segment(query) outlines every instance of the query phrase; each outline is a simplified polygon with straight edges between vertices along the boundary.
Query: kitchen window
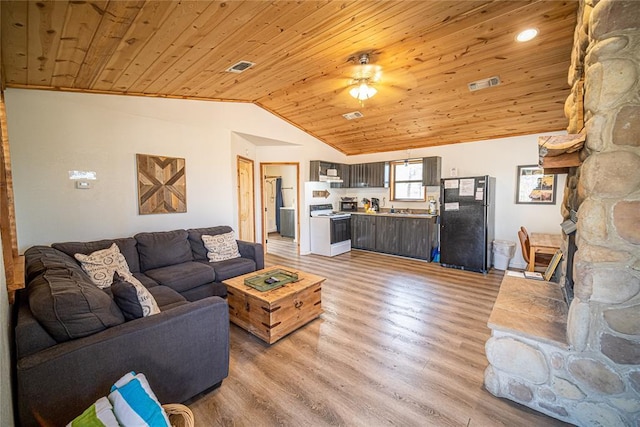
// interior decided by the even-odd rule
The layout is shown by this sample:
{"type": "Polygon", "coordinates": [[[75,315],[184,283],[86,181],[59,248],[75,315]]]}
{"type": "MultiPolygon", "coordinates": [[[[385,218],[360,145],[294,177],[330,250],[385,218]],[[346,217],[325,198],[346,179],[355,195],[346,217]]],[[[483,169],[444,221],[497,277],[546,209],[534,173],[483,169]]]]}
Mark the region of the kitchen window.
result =
{"type": "Polygon", "coordinates": [[[412,159],[414,160],[394,161],[390,163],[391,171],[391,200],[406,201],[426,201],[425,189],[423,186],[423,163],[422,159],[412,159]]]}

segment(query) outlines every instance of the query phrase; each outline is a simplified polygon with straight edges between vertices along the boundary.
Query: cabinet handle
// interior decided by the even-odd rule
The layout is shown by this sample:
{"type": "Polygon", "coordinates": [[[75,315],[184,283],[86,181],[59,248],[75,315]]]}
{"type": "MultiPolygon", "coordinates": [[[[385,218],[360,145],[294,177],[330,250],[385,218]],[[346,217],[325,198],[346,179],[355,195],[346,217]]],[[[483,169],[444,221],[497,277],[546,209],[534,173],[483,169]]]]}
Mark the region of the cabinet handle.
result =
{"type": "Polygon", "coordinates": [[[297,301],[294,303],[294,307],[297,309],[301,308],[303,305],[303,301],[297,301]]]}

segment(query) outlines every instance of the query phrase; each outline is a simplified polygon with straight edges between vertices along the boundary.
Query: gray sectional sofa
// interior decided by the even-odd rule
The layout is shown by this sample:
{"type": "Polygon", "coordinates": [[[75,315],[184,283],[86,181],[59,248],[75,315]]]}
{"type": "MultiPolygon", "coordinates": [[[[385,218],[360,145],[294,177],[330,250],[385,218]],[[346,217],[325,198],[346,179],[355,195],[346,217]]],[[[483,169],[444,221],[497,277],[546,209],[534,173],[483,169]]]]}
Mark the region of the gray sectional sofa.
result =
{"type": "Polygon", "coordinates": [[[183,402],[206,390],[217,387],[228,374],[229,354],[229,327],[225,288],[221,280],[264,268],[263,248],[260,244],[237,241],[241,257],[219,262],[208,262],[206,249],[201,238],[202,234],[214,235],[231,232],[231,227],[216,227],[164,232],[139,233],[133,237],[89,242],[71,242],[32,247],[25,252],[26,287],[17,294],[14,312],[17,404],[19,426],[64,425],[109,391],[110,386],[128,371],[144,372],[160,401],[164,403],[183,402]],[[127,261],[130,271],[152,294],[161,311],[157,314],[126,321],[109,289],[100,289],[94,284],[73,256],[78,253],[87,254],[110,247],[115,242],[127,261]]]}

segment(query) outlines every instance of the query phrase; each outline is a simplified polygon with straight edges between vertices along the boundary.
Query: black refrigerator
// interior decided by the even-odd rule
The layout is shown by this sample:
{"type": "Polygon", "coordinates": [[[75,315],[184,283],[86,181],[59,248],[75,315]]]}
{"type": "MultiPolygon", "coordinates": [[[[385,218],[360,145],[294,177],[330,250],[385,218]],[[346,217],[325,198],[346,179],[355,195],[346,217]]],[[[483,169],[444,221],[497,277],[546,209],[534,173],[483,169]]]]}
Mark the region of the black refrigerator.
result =
{"type": "Polygon", "coordinates": [[[492,264],[492,246],[494,238],[495,210],[495,178],[487,176],[448,178],[441,180],[440,208],[440,262],[442,266],[485,273],[489,271],[492,264]]]}

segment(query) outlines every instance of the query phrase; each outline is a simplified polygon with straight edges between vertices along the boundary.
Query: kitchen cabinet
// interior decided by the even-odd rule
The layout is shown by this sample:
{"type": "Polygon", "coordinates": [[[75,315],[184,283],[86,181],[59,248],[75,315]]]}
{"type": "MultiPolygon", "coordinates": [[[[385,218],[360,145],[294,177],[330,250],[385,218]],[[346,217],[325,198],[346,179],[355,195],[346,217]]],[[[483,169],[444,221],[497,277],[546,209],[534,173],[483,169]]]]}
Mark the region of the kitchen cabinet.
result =
{"type": "Polygon", "coordinates": [[[352,248],[370,250],[375,250],[376,246],[376,221],[377,219],[375,215],[351,215],[351,244],[352,248]]]}
{"type": "Polygon", "coordinates": [[[403,224],[399,227],[401,231],[401,244],[399,248],[398,255],[429,260],[431,252],[433,239],[432,230],[435,231],[435,222],[430,218],[399,218],[403,224]]]}
{"type": "Polygon", "coordinates": [[[350,165],[344,164],[334,164],[338,172],[338,176],[344,181],[340,183],[338,182],[332,182],[331,185],[332,188],[349,188],[350,172],[350,165]]]}
{"type": "Polygon", "coordinates": [[[349,173],[350,165],[315,160],[310,162],[310,173],[309,180],[315,182],[325,180],[320,178],[321,176],[326,177],[328,169],[336,169],[339,178],[343,180],[343,182],[331,182],[330,185],[333,188],[347,188],[349,184],[349,173]]]}
{"type": "Polygon", "coordinates": [[[399,254],[404,243],[402,240],[402,228],[405,218],[390,216],[381,216],[376,218],[376,231],[375,242],[376,242],[375,251],[393,254],[399,254]]]}
{"type": "Polygon", "coordinates": [[[388,186],[386,178],[387,162],[375,162],[373,163],[354,164],[350,165],[349,180],[349,188],[371,188],[388,186]]]}
{"type": "Polygon", "coordinates": [[[291,208],[280,208],[280,235],[283,237],[295,238],[295,209],[291,208]]]}
{"type": "Polygon", "coordinates": [[[441,172],[441,157],[437,156],[423,158],[423,186],[440,186],[441,172]]]}
{"type": "Polygon", "coordinates": [[[362,249],[426,260],[430,260],[432,248],[437,247],[437,234],[438,226],[436,217],[415,217],[399,215],[383,215],[351,214],[352,234],[352,249],[362,249]]]}

